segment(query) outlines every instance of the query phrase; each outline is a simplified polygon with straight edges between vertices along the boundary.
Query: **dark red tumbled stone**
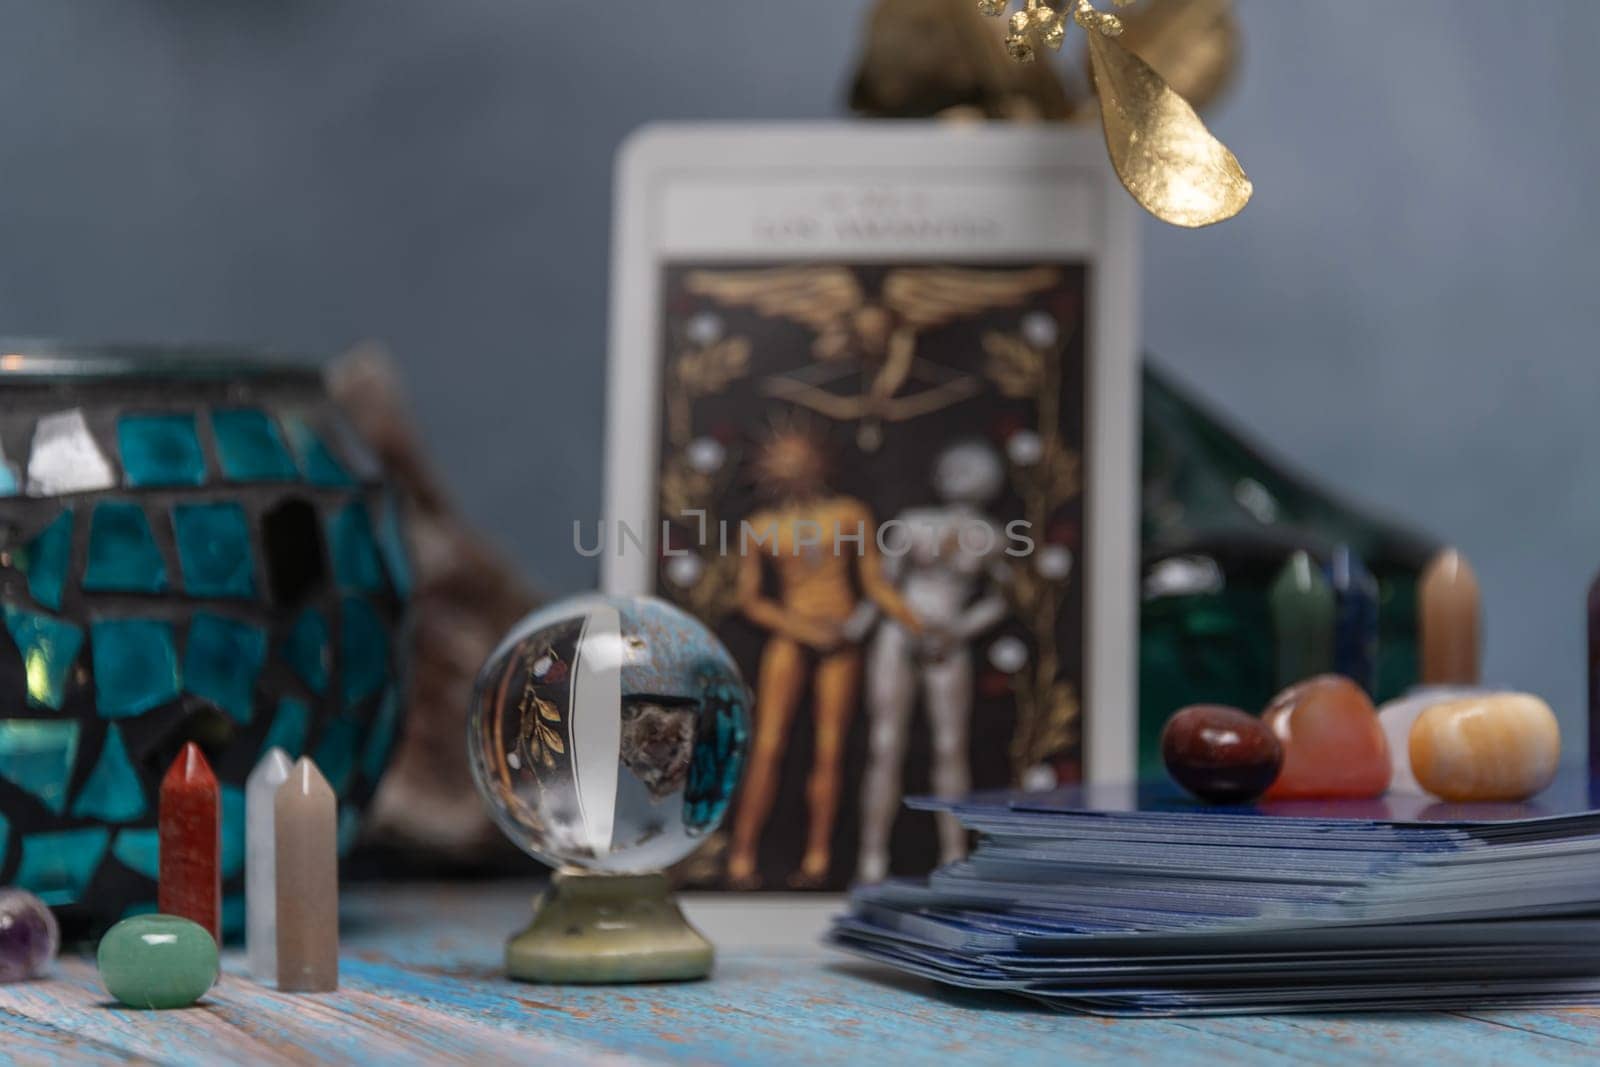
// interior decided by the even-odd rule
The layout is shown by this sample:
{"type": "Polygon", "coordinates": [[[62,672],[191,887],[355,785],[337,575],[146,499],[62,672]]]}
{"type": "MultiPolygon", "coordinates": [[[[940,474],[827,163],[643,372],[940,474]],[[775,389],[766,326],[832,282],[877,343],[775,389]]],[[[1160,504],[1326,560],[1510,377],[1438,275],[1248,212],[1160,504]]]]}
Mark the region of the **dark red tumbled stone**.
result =
{"type": "Polygon", "coordinates": [[[1169,719],[1161,734],[1161,752],[1169,774],[1178,784],[1201,799],[1214,803],[1246,803],[1258,797],[1276,780],[1284,755],[1279,741],[1262,720],[1230,706],[1200,704],[1182,708],[1169,719]]]}

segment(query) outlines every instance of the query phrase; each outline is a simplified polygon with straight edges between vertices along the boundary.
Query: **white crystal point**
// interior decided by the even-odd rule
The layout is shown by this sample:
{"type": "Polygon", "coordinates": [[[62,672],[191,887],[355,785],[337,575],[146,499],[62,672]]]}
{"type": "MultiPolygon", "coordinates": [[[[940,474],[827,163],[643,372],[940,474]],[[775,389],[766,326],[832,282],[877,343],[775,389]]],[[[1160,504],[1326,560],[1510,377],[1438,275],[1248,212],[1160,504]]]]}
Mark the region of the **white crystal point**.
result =
{"type": "Polygon", "coordinates": [[[259,982],[272,983],[276,982],[276,860],[275,801],[277,790],[289,778],[293,764],[282,748],[274,747],[267,751],[246,780],[246,911],[247,959],[249,972],[259,982]]]}
{"type": "Polygon", "coordinates": [[[40,417],[35,427],[27,470],[26,492],[29,497],[51,496],[111,488],[115,483],[115,477],[109,463],[91,433],[81,410],[71,409],[40,417]]]}

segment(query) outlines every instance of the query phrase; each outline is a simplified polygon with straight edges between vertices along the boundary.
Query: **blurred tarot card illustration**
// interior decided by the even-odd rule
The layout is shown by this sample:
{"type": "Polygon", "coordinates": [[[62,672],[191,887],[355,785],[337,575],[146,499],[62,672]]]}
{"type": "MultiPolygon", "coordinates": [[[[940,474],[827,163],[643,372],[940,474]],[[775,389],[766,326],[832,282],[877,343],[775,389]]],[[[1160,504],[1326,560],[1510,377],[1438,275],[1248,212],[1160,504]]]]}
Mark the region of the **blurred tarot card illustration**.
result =
{"type": "Polygon", "coordinates": [[[656,128],[630,142],[620,166],[610,374],[606,524],[587,538],[610,592],[655,592],[700,616],[734,652],[754,696],[751,753],[727,826],[681,872],[691,882],[740,888],[832,888],[922,871],[965,854],[966,834],[949,816],[904,811],[906,794],[962,795],[974,788],[1126,779],[1133,766],[1132,667],[1137,405],[1133,331],[1133,239],[1127,209],[1094,144],[1070,133],[915,124],[656,128]]]}

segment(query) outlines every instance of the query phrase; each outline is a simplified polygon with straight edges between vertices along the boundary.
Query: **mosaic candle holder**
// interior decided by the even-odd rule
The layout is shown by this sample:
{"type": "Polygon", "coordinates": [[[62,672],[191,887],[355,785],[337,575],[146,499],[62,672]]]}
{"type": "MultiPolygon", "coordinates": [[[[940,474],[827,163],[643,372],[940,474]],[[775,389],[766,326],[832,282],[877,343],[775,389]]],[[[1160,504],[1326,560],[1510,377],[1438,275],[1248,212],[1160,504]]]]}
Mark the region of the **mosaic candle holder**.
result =
{"type": "Polygon", "coordinates": [[[264,750],[277,745],[292,757],[314,753],[339,795],[341,846],[346,846],[387,762],[399,725],[406,611],[411,581],[399,507],[373,456],[332,406],[316,368],[216,352],[0,343],[0,691],[7,696],[0,714],[0,883],[29,889],[54,908],[69,934],[91,934],[130,914],[154,910],[159,862],[156,797],[162,773],[188,741],[199,744],[220,779],[225,931],[243,927],[244,781],[264,750]]]}

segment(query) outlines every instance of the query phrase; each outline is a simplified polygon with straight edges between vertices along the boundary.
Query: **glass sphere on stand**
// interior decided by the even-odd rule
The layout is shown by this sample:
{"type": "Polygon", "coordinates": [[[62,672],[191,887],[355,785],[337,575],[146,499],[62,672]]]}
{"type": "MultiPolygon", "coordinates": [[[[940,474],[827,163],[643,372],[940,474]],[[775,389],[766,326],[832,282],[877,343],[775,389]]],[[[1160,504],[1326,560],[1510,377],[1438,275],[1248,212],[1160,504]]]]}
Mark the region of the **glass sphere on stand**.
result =
{"type": "Polygon", "coordinates": [[[478,675],[468,725],[468,750],[475,782],[495,822],[521,849],[557,870],[530,927],[507,945],[510,975],[534,981],[641,981],[704,976],[711,964],[711,947],[681,916],[661,871],[691,854],[720,825],[740,777],[748,738],[749,694],[729,652],[702,623],[657,598],[586,595],[551,604],[520,621],[494,650],[478,675]]]}

